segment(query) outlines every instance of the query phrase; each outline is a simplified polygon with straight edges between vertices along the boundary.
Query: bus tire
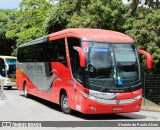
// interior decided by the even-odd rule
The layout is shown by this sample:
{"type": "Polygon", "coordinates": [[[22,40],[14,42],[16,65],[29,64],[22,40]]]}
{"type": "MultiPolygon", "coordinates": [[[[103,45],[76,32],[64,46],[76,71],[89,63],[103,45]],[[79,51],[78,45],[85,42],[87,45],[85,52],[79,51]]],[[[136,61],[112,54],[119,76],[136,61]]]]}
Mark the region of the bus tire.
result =
{"type": "Polygon", "coordinates": [[[27,84],[25,82],[24,87],[24,97],[27,98],[29,97],[29,95],[27,91],[27,84]]]}
{"type": "Polygon", "coordinates": [[[63,113],[67,114],[71,114],[72,112],[73,111],[69,108],[68,103],[68,97],[66,93],[63,93],[61,96],[61,108],[63,112],[63,113]]]}
{"type": "Polygon", "coordinates": [[[9,91],[10,90],[12,89],[12,86],[9,86],[7,87],[9,91]]]}

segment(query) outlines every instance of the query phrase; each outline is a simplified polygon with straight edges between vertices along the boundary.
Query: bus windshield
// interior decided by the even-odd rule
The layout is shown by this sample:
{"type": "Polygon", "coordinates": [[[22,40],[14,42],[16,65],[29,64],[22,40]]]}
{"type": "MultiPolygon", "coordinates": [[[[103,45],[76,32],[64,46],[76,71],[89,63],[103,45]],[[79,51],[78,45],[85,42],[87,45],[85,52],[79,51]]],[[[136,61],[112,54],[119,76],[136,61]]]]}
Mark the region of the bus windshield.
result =
{"type": "Polygon", "coordinates": [[[16,59],[6,59],[6,63],[9,65],[16,65],[16,59]]]}
{"type": "Polygon", "coordinates": [[[86,54],[87,60],[87,64],[85,69],[86,81],[88,85],[90,88],[94,87],[113,88],[120,88],[131,87],[135,86],[139,81],[140,83],[140,73],[139,62],[137,52],[134,44],[120,43],[104,43],[92,42],[88,42],[88,48],[86,49],[84,48],[86,54]]]}
{"type": "Polygon", "coordinates": [[[4,59],[2,58],[0,58],[0,75],[3,77],[7,76],[6,75],[5,70],[5,66],[4,59]]]}
{"type": "Polygon", "coordinates": [[[8,65],[7,76],[9,78],[15,78],[16,68],[16,59],[6,59],[6,64],[8,65]]]}

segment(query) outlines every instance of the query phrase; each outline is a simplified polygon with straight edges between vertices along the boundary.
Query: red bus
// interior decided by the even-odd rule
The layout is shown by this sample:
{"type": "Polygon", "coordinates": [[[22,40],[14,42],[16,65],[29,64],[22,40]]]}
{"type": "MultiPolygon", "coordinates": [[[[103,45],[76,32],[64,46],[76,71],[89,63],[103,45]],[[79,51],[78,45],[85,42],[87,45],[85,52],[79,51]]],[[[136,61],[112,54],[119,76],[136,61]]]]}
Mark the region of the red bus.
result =
{"type": "Polygon", "coordinates": [[[30,94],[44,99],[60,105],[64,113],[68,114],[72,112],[72,110],[78,111],[82,113],[89,114],[119,113],[134,112],[140,111],[142,102],[142,87],[140,65],[138,52],[145,55],[147,59],[147,64],[148,68],[152,68],[152,58],[150,54],[142,50],[137,50],[133,39],[126,35],[119,32],[96,29],[68,29],[47,35],[27,43],[23,44],[18,47],[16,73],[16,84],[19,90],[24,91],[24,96],[28,97],[30,94]]]}

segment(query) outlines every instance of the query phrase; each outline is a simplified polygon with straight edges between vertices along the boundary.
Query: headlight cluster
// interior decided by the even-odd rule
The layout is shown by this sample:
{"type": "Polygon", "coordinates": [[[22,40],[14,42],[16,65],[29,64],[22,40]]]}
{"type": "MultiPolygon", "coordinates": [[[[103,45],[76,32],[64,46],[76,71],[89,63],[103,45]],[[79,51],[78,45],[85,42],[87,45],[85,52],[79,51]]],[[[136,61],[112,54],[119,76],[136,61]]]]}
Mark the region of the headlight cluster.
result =
{"type": "Polygon", "coordinates": [[[140,100],[138,99],[142,98],[142,94],[139,95],[133,98],[136,100],[140,100]]]}
{"type": "Polygon", "coordinates": [[[106,104],[125,104],[132,103],[142,98],[142,94],[139,95],[135,97],[131,98],[118,100],[119,99],[107,99],[99,98],[95,96],[93,96],[82,91],[80,91],[83,96],[91,100],[106,104]],[[116,102],[119,101],[119,103],[116,102]]]}
{"type": "Polygon", "coordinates": [[[90,95],[85,93],[86,92],[80,91],[83,96],[89,99],[96,101],[98,99],[95,97],[90,95]]]}

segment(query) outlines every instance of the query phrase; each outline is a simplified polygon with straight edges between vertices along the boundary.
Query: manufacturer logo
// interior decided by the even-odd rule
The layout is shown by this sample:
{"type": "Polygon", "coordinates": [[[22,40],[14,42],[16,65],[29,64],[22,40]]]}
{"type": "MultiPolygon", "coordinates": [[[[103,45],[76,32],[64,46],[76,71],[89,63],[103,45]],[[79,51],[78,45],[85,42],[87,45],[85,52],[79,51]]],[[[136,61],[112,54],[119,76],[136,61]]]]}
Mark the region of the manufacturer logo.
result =
{"type": "Polygon", "coordinates": [[[116,100],[116,103],[119,104],[120,104],[120,100],[116,100]]]}

